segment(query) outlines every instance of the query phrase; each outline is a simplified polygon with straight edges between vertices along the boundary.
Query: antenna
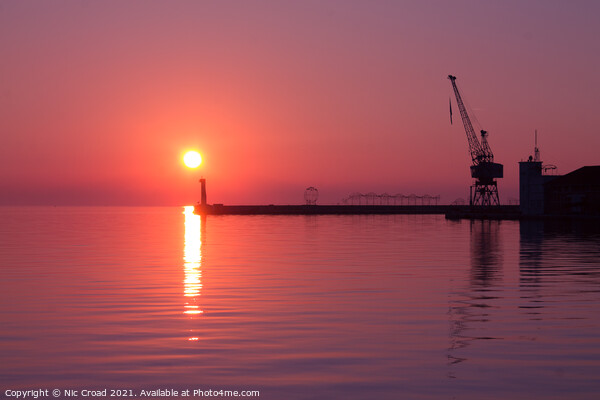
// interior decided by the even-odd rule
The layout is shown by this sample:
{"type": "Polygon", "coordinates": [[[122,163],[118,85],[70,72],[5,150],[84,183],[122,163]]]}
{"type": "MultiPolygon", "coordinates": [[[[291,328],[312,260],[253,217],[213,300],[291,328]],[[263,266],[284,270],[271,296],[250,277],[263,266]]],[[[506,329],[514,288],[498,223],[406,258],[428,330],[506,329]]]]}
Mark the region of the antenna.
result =
{"type": "Polygon", "coordinates": [[[540,162],[540,154],[539,150],[537,146],[537,128],[535,131],[535,137],[534,154],[534,161],[536,162],[540,162]]]}

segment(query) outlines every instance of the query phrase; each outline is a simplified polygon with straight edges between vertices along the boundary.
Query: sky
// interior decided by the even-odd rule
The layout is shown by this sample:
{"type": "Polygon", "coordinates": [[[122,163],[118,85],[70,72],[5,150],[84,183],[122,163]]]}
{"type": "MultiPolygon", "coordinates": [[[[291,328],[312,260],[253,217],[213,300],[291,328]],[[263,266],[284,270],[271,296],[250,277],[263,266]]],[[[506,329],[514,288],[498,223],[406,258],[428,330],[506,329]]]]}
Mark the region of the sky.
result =
{"type": "Polygon", "coordinates": [[[518,163],[533,153],[535,129],[543,162],[556,165],[560,175],[586,165],[600,165],[600,39],[600,1],[376,1],[36,1],[0,1],[0,205],[191,205],[200,199],[199,177],[207,178],[208,203],[243,204],[300,204],[309,185],[319,189],[319,204],[336,204],[352,192],[436,195],[446,204],[469,196],[470,158],[465,134],[447,75],[454,74],[477,130],[485,128],[496,162],[504,164],[504,177],[498,184],[501,203],[518,199],[518,163]],[[205,162],[195,171],[183,166],[182,155],[189,149],[199,150],[205,162]],[[454,123],[450,124],[448,101],[452,95],[454,123]]]}

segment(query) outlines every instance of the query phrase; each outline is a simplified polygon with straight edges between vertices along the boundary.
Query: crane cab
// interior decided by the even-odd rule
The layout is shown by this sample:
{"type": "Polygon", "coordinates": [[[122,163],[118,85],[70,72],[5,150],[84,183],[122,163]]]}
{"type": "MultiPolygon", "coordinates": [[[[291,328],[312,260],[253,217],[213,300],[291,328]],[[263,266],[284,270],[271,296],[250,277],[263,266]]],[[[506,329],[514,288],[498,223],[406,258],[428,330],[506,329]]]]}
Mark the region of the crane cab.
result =
{"type": "Polygon", "coordinates": [[[471,171],[471,176],[481,181],[492,180],[496,178],[503,178],[503,165],[499,163],[489,162],[481,162],[480,164],[474,165],[470,167],[471,171]]]}

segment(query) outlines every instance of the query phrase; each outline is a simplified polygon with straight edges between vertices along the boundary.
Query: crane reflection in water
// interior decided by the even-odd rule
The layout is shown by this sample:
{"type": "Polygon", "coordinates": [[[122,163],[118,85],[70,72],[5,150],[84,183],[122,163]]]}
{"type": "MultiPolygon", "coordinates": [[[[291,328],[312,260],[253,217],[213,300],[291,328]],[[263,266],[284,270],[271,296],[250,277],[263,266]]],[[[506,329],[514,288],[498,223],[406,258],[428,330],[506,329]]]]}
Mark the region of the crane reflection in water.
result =
{"type": "MultiPolygon", "coordinates": [[[[200,309],[199,298],[202,288],[202,272],[201,267],[202,263],[201,244],[201,227],[202,223],[201,216],[194,214],[194,206],[186,206],[183,213],[185,217],[184,256],[184,293],[185,303],[183,313],[191,319],[204,312],[200,309]]],[[[191,341],[198,340],[198,337],[193,336],[188,339],[191,341]]]]}
{"type": "Polygon", "coordinates": [[[450,304],[448,313],[450,324],[450,344],[447,355],[449,368],[448,378],[458,378],[456,365],[468,360],[466,347],[478,342],[483,343],[489,340],[500,339],[496,336],[498,319],[494,312],[498,307],[495,302],[500,301],[501,297],[498,293],[498,288],[501,284],[504,263],[503,256],[503,247],[500,236],[500,227],[501,221],[487,220],[471,220],[470,224],[471,254],[471,264],[470,275],[467,286],[451,293],[450,304]]]}

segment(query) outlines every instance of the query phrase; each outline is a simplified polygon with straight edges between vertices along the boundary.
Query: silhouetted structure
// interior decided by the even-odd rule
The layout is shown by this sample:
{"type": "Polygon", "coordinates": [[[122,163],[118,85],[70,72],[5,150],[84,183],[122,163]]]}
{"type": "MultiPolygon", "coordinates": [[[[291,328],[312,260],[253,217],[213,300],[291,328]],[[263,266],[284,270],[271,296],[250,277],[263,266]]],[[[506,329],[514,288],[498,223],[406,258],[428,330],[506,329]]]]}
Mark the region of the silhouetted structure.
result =
{"type": "MultiPolygon", "coordinates": [[[[206,181],[203,177],[200,181],[202,188],[202,199],[194,208],[194,212],[203,216],[210,215],[344,215],[377,214],[465,214],[470,206],[448,205],[438,205],[439,196],[417,196],[413,194],[408,196],[400,195],[392,196],[386,193],[379,195],[372,192],[366,195],[358,194],[356,197],[360,203],[364,198],[365,204],[323,205],[317,205],[318,192],[316,188],[308,187],[305,193],[306,204],[292,205],[238,205],[208,204],[206,197],[206,181]],[[406,199],[406,204],[397,205],[398,201],[402,202],[406,199]]],[[[512,215],[517,211],[517,207],[504,206],[494,208],[496,219],[499,212],[506,217],[512,215]]]]}
{"type": "Polygon", "coordinates": [[[548,164],[543,166],[537,144],[537,130],[535,138],[534,156],[529,156],[528,160],[519,163],[520,211],[525,216],[600,216],[600,166],[585,166],[562,176],[556,175],[556,166],[548,164]]]}
{"type": "Polygon", "coordinates": [[[542,215],[544,212],[544,200],[545,196],[544,189],[544,184],[558,177],[555,175],[544,175],[542,163],[539,159],[539,153],[536,161],[531,155],[528,161],[523,161],[519,162],[519,197],[520,209],[523,215],[542,215]]]}
{"type": "MultiPolygon", "coordinates": [[[[483,206],[500,205],[499,200],[497,184],[495,178],[503,178],[503,165],[498,163],[494,163],[494,155],[487,141],[487,131],[481,130],[481,143],[477,138],[463,101],[456,84],[456,77],[449,74],[448,78],[451,82],[459,109],[468,140],[470,154],[472,159],[471,176],[476,180],[470,188],[470,205],[479,205],[483,206]]],[[[450,113],[452,117],[452,110],[450,107],[450,113]]]]}
{"type": "Polygon", "coordinates": [[[319,194],[318,190],[314,187],[311,186],[306,189],[304,194],[304,198],[306,203],[306,205],[316,205],[316,203],[318,199],[319,194]]]}
{"type": "Polygon", "coordinates": [[[547,175],[541,161],[535,161],[531,156],[528,161],[519,162],[520,194],[520,211],[525,216],[540,216],[544,215],[563,216],[600,216],[600,166],[587,166],[580,168],[565,175],[547,175]]]}
{"type": "Polygon", "coordinates": [[[535,135],[534,156],[529,156],[528,160],[519,162],[519,200],[521,213],[526,216],[541,215],[544,213],[544,184],[556,178],[556,166],[552,165],[543,165],[541,160],[539,148],[537,146],[537,129],[535,135]],[[550,175],[548,171],[554,172],[550,175]]]}
{"type": "Polygon", "coordinates": [[[205,178],[201,178],[199,181],[201,184],[201,200],[200,204],[203,206],[206,206],[207,204],[206,185],[206,180],[205,178]]]}
{"type": "Polygon", "coordinates": [[[563,176],[559,176],[552,180],[544,184],[545,213],[557,215],[575,215],[600,216],[600,166],[585,166],[563,176]]]}
{"type": "Polygon", "coordinates": [[[440,199],[440,195],[431,196],[430,194],[420,195],[412,194],[408,195],[400,194],[391,195],[387,193],[379,194],[372,192],[365,194],[354,192],[347,197],[341,200],[341,204],[346,205],[376,205],[380,206],[397,205],[411,205],[415,206],[419,205],[423,206],[438,205],[440,199]]]}
{"type": "MultiPolygon", "coordinates": [[[[348,215],[371,214],[446,214],[453,211],[461,212],[466,212],[469,206],[431,205],[323,205],[232,205],[214,204],[203,207],[196,205],[196,212],[200,214],[209,215],[348,215]]],[[[512,207],[515,211],[516,211],[516,207],[512,207]]]]}

